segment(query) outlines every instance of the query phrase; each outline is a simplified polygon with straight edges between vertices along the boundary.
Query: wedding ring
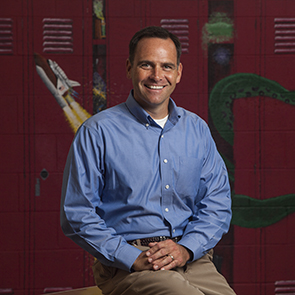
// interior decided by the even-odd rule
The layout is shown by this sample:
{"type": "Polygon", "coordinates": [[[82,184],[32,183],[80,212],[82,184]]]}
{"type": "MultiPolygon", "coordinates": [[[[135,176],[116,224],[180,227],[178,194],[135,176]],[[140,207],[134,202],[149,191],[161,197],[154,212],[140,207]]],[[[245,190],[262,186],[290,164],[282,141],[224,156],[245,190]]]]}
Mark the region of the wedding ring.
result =
{"type": "Polygon", "coordinates": [[[172,260],[173,262],[174,260],[174,259],[173,255],[170,255],[169,253],[169,255],[172,260]]]}

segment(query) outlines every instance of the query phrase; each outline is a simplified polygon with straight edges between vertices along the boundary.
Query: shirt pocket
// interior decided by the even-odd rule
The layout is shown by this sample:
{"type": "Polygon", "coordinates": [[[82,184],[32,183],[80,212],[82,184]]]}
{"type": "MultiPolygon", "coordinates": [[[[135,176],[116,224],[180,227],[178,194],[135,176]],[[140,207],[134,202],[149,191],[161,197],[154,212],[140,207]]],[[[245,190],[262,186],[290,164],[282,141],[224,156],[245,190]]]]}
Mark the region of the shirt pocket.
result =
{"type": "Polygon", "coordinates": [[[202,165],[201,160],[197,158],[187,157],[179,157],[178,167],[176,167],[175,176],[176,181],[175,182],[175,186],[177,194],[183,199],[189,199],[196,203],[196,197],[198,193],[200,181],[200,177],[202,165]]]}

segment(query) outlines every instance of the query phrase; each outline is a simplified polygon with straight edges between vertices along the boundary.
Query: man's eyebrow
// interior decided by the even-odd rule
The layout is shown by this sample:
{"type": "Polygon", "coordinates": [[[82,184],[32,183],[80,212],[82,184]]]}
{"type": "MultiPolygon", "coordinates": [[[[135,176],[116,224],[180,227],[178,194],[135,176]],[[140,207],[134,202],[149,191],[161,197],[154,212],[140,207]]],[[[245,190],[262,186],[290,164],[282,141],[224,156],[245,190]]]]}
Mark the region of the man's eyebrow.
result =
{"type": "Polygon", "coordinates": [[[161,65],[168,66],[175,68],[176,66],[177,65],[171,62],[165,62],[161,65]]]}
{"type": "MultiPolygon", "coordinates": [[[[139,62],[138,60],[138,65],[145,64],[149,64],[153,65],[156,64],[152,61],[148,60],[140,60],[139,62]]],[[[177,67],[175,63],[171,62],[163,62],[162,61],[161,66],[169,66],[175,68],[177,67]]]]}
{"type": "Polygon", "coordinates": [[[146,64],[144,63],[149,64],[154,64],[152,61],[148,60],[140,60],[139,62],[138,60],[138,65],[142,64],[146,64]]]}

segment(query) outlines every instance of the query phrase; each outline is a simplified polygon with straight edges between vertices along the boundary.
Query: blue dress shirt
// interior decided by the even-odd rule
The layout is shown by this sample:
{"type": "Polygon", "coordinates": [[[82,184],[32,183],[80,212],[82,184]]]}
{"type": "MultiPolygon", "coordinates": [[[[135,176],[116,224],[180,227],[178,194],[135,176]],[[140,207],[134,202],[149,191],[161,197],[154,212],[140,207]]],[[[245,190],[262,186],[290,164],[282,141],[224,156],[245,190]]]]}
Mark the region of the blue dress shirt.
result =
{"type": "Polygon", "coordinates": [[[79,129],[71,146],[64,172],[61,207],[61,225],[65,234],[104,264],[129,271],[141,251],[126,242],[130,240],[158,236],[183,236],[179,243],[192,251],[194,260],[203,256],[207,251],[215,246],[229,227],[231,216],[231,199],[227,171],[223,161],[218,152],[207,125],[199,116],[179,107],[170,99],[169,106],[169,118],[163,130],[134,99],[131,92],[126,102],[101,112],[88,119],[79,129]]]}

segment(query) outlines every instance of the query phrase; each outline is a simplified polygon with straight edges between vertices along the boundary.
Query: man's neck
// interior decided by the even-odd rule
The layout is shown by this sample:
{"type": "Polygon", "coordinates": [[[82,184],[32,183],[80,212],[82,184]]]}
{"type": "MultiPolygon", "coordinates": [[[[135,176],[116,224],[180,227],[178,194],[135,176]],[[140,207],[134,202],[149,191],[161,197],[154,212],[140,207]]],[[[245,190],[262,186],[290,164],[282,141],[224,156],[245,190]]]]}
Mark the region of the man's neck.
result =
{"type": "Polygon", "coordinates": [[[134,92],[133,95],[134,98],[141,107],[154,119],[161,119],[165,117],[169,114],[169,107],[168,109],[170,99],[168,98],[163,101],[161,102],[163,103],[155,104],[150,104],[145,101],[142,99],[138,99],[134,96],[134,92]]]}

